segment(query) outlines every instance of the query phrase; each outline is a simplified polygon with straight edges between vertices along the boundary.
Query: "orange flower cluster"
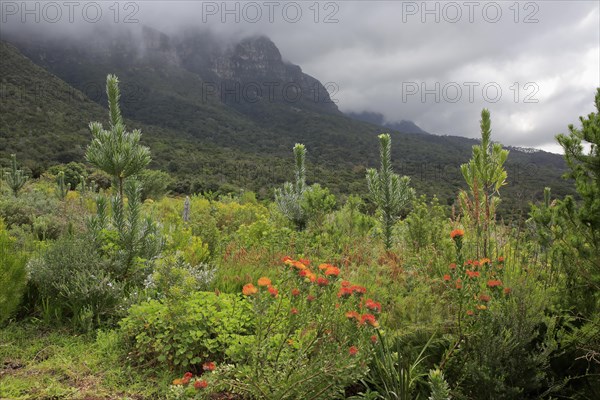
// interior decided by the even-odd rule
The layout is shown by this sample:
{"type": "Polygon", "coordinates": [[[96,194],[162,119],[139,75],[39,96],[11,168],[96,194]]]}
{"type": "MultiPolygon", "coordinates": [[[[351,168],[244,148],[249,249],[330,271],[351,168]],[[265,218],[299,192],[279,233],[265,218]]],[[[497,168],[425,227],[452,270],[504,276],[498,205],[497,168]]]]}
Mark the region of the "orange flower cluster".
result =
{"type": "Polygon", "coordinates": [[[248,296],[254,295],[254,294],[258,293],[258,289],[251,283],[247,283],[249,284],[244,285],[242,291],[243,295],[248,296]]]}
{"type": "Polygon", "coordinates": [[[468,271],[464,272],[472,279],[478,278],[480,275],[481,274],[477,271],[466,270],[468,271]]]}
{"type": "Polygon", "coordinates": [[[351,346],[349,349],[349,354],[352,356],[356,356],[358,353],[358,348],[355,346],[351,346]]]}
{"type": "Polygon", "coordinates": [[[454,229],[450,234],[451,238],[455,240],[460,239],[464,236],[464,231],[461,229],[454,229]]]}
{"type": "MultiPolygon", "coordinates": [[[[182,378],[175,379],[172,383],[173,385],[182,386],[188,385],[191,381],[194,375],[190,372],[186,372],[182,378]]],[[[196,389],[204,389],[208,387],[208,383],[206,380],[202,380],[197,377],[192,385],[196,389]]],[[[207,362],[203,364],[203,371],[214,371],[216,367],[214,362],[207,362]]]]}

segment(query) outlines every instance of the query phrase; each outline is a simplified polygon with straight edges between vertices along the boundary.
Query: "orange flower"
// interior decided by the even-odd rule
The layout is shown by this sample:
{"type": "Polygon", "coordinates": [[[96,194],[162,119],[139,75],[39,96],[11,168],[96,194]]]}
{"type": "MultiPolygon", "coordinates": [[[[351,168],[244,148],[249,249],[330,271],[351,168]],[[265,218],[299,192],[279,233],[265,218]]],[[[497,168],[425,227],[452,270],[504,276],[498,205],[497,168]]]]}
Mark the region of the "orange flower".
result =
{"type": "Polygon", "coordinates": [[[175,385],[182,385],[183,383],[183,379],[179,378],[174,380],[173,380],[172,384],[175,385]]]}
{"type": "Polygon", "coordinates": [[[488,295],[482,294],[479,296],[479,300],[483,302],[489,302],[491,299],[492,298],[488,295]]]}
{"type": "Polygon", "coordinates": [[[352,356],[356,356],[358,352],[358,348],[355,346],[351,346],[349,349],[349,354],[352,356]]]}
{"type": "Polygon", "coordinates": [[[318,268],[319,270],[324,271],[328,268],[333,266],[331,264],[323,263],[318,266],[318,268]]]}
{"type": "Polygon", "coordinates": [[[480,261],[476,260],[474,260],[472,264],[474,264],[472,265],[476,267],[480,266],[480,261]]]}
{"type": "Polygon", "coordinates": [[[301,277],[305,277],[311,272],[306,269],[303,269],[299,271],[298,274],[301,277]]]}
{"type": "Polygon", "coordinates": [[[196,380],[194,383],[194,388],[197,389],[203,389],[207,387],[208,386],[208,382],[205,380],[196,380]]]}
{"type": "Polygon", "coordinates": [[[292,308],[290,312],[292,313],[290,314],[297,315],[298,313],[298,312],[297,308],[292,308]]]}
{"type": "Polygon", "coordinates": [[[349,281],[345,280],[344,279],[341,283],[341,287],[345,287],[343,288],[350,287],[351,285],[351,283],[349,281]]]}
{"type": "Polygon", "coordinates": [[[246,296],[250,296],[257,293],[258,291],[258,289],[251,283],[247,283],[249,284],[244,285],[242,291],[242,293],[246,296]]]}
{"type": "Polygon", "coordinates": [[[323,277],[318,277],[317,282],[318,285],[321,286],[327,286],[329,284],[329,280],[323,277]]]}
{"type": "Polygon", "coordinates": [[[451,278],[450,275],[446,274],[443,276],[443,280],[447,282],[448,280],[449,282],[451,278]]]}
{"type": "Polygon", "coordinates": [[[467,315],[472,316],[474,315],[474,312],[471,310],[467,310],[466,313],[467,315]]]}
{"type": "Polygon", "coordinates": [[[486,310],[487,308],[487,306],[483,305],[478,305],[475,307],[479,310],[486,310]]]}
{"type": "Polygon", "coordinates": [[[365,314],[361,316],[361,324],[367,324],[373,327],[377,328],[379,325],[377,321],[375,316],[371,314],[365,314]]]}
{"type": "Polygon", "coordinates": [[[480,263],[481,265],[488,264],[492,261],[488,258],[482,258],[480,261],[480,263]]]}
{"type": "Polygon", "coordinates": [[[451,270],[455,270],[456,269],[456,265],[455,263],[451,263],[449,266],[449,267],[451,270]]]}
{"type": "Polygon", "coordinates": [[[339,276],[340,272],[340,269],[336,267],[332,266],[330,266],[324,271],[325,276],[331,276],[335,277],[339,276]]]}
{"type": "Polygon", "coordinates": [[[377,313],[381,312],[381,304],[378,302],[376,302],[371,299],[367,299],[365,303],[365,307],[371,311],[377,313]]]}
{"type": "Polygon", "coordinates": [[[271,285],[271,280],[267,277],[262,277],[258,279],[258,286],[262,286],[266,287],[270,285],[271,285]]]}
{"type": "Polygon", "coordinates": [[[277,297],[278,295],[278,290],[274,287],[269,285],[268,290],[272,297],[277,297]]]}
{"type": "Polygon", "coordinates": [[[310,265],[311,261],[308,259],[299,259],[300,262],[304,265],[308,267],[310,265]]]}
{"type": "Polygon", "coordinates": [[[450,234],[451,238],[456,240],[457,238],[459,239],[463,237],[464,235],[464,231],[460,229],[456,229],[450,232],[452,233],[450,234]]]}
{"type": "Polygon", "coordinates": [[[507,295],[511,293],[512,289],[508,287],[505,287],[504,290],[504,294],[507,295]]]}
{"type": "Polygon", "coordinates": [[[205,362],[202,367],[204,371],[214,371],[216,368],[216,366],[214,362],[205,362]]]}
{"type": "Polygon", "coordinates": [[[488,280],[487,285],[488,287],[492,288],[502,286],[502,282],[499,280],[488,280]]]}
{"type": "Polygon", "coordinates": [[[295,268],[299,270],[303,270],[307,269],[307,266],[301,262],[299,261],[293,261],[292,264],[295,268]]]}
{"type": "Polygon", "coordinates": [[[313,273],[309,271],[306,275],[306,277],[309,281],[313,283],[317,280],[317,276],[313,273]]]}
{"type": "Polygon", "coordinates": [[[353,294],[353,292],[350,288],[346,287],[341,287],[339,292],[338,293],[338,297],[348,298],[349,297],[353,294]]]}
{"type": "Polygon", "coordinates": [[[455,285],[456,289],[462,289],[463,285],[462,286],[462,281],[460,278],[456,280],[455,285]]]}
{"type": "Polygon", "coordinates": [[[315,300],[315,297],[311,295],[308,295],[306,299],[307,299],[308,302],[311,302],[315,300]]]}
{"type": "Polygon", "coordinates": [[[499,256],[498,258],[498,262],[501,263],[505,262],[504,261],[504,257],[503,256],[499,256]]]}
{"type": "Polygon", "coordinates": [[[296,296],[300,295],[301,292],[300,291],[298,288],[293,288],[291,292],[292,296],[296,296]]]}
{"type": "Polygon", "coordinates": [[[292,258],[288,256],[284,256],[282,259],[282,262],[286,264],[290,264],[294,261],[293,260],[292,258]]]}
{"type": "Polygon", "coordinates": [[[360,314],[356,311],[349,311],[345,313],[345,315],[349,320],[354,319],[358,321],[359,321],[360,317],[360,314]]]}

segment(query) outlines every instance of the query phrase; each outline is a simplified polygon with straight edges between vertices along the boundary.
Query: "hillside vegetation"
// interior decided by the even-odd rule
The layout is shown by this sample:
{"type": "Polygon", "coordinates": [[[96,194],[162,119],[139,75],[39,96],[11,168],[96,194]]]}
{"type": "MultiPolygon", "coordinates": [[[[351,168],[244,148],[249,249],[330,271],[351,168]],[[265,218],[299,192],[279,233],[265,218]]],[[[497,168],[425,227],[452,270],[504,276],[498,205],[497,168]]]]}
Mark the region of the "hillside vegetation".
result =
{"type": "MultiPolygon", "coordinates": [[[[284,184],[270,185],[261,201],[252,190],[166,196],[170,177],[153,158],[162,150],[221,159],[253,160],[251,151],[228,153],[219,144],[212,153],[192,139],[126,118],[120,107],[120,79],[110,74],[106,79],[107,111],[76,93],[90,131],[71,129],[72,144],[79,143],[84,163],[59,164],[34,177],[21,163],[21,154],[11,154],[0,180],[0,399],[400,399],[595,399],[600,397],[600,99],[600,87],[595,95],[596,110],[556,139],[565,150],[566,181],[576,189],[577,196],[557,196],[550,187],[543,190],[543,200],[531,206],[521,223],[505,223],[497,215],[512,177],[507,165],[513,154],[492,140],[493,112],[483,109],[478,125],[482,136],[460,168],[461,185],[450,197],[458,199],[451,211],[436,196],[429,197],[397,167],[394,143],[410,137],[393,134],[366,135],[362,138],[378,151],[366,168],[354,168],[369,204],[347,187],[343,198],[318,176],[338,177],[347,164],[332,165],[309,162],[313,148],[308,143],[291,145],[282,161],[284,184]]],[[[58,130],[80,122],[61,98],[68,85],[34,65],[6,44],[15,64],[30,68],[32,79],[55,87],[38,109],[30,109],[31,121],[58,130]]],[[[11,134],[7,144],[20,147],[32,163],[37,156],[11,134]]],[[[59,152],[69,136],[60,135],[46,145],[59,152]]],[[[27,129],[24,123],[2,113],[16,129],[27,129]]],[[[32,147],[38,130],[23,138],[32,147]]],[[[9,107],[26,104],[19,101],[11,95],[9,107]]],[[[216,179],[208,170],[201,179],[216,179]]]]}

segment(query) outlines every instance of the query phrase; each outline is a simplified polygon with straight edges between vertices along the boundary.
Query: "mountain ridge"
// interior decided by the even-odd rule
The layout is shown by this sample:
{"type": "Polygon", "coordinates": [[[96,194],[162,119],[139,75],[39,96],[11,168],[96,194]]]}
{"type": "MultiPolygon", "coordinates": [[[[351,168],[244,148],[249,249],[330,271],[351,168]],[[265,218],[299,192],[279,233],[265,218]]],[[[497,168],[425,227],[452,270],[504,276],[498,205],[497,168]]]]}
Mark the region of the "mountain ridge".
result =
{"type": "MultiPolygon", "coordinates": [[[[10,151],[23,153],[22,161],[42,169],[54,162],[82,161],[84,146],[91,139],[86,125],[106,106],[105,95],[97,93],[89,97],[85,85],[93,84],[97,92],[103,87],[107,73],[116,73],[120,78],[123,91],[122,110],[131,128],[140,126],[155,156],[154,167],[165,169],[177,178],[172,189],[178,192],[209,190],[229,191],[244,188],[256,191],[262,197],[270,197],[274,187],[290,178],[291,147],[299,141],[308,147],[308,179],[328,187],[336,194],[351,193],[366,195],[365,168],[378,166],[377,134],[382,132],[382,127],[352,119],[338,111],[331,112],[317,104],[266,101],[259,105],[252,103],[229,104],[216,97],[205,96],[202,77],[173,63],[152,62],[152,58],[169,54],[165,50],[128,64],[118,61],[117,52],[87,58],[78,49],[65,46],[28,46],[22,42],[15,47],[3,42],[2,52],[13,64],[2,63],[3,101],[10,109],[1,129],[0,164],[4,164],[10,151]],[[69,114],[71,119],[57,123],[44,121],[48,114],[39,115],[30,111],[31,99],[19,99],[8,86],[14,81],[19,85],[31,85],[28,75],[39,76],[40,81],[49,80],[48,72],[63,83],[61,90],[81,93],[67,106],[55,98],[41,99],[46,102],[36,107],[49,108],[55,114],[69,114]],[[29,135],[28,119],[35,128],[39,140],[49,146],[44,153],[42,145],[36,147],[34,135],[29,135]],[[67,143],[77,143],[77,149],[60,149],[67,143]],[[93,103],[97,107],[93,113],[86,109],[93,103]]],[[[465,186],[458,167],[470,158],[471,146],[478,142],[472,139],[397,132],[393,141],[394,163],[397,173],[410,175],[419,194],[436,195],[446,204],[453,204],[457,190],[465,186]]],[[[542,152],[534,154],[512,151],[508,161],[509,178],[505,207],[512,210],[524,197],[533,200],[541,196],[544,186],[552,186],[557,194],[571,192],[571,187],[559,178],[565,165],[561,157],[542,152]]],[[[169,50],[160,35],[152,38],[154,45],[169,50]]],[[[116,43],[118,52],[132,53],[126,46],[116,43]]]]}

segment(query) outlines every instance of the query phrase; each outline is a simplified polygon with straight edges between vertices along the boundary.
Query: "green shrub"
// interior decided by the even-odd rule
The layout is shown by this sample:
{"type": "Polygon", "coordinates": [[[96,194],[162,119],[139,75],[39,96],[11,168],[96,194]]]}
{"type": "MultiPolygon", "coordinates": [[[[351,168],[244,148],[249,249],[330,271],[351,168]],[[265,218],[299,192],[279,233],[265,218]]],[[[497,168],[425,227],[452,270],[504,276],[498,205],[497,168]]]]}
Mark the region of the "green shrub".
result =
{"type": "Polygon", "coordinates": [[[141,197],[142,201],[150,198],[154,200],[158,200],[164,196],[167,192],[167,188],[172,181],[171,177],[168,173],[158,170],[148,170],[146,169],[137,174],[136,179],[139,180],[142,186],[141,197]]]}
{"type": "Polygon", "coordinates": [[[15,245],[14,241],[8,234],[1,219],[0,220],[0,286],[3,290],[0,290],[0,324],[10,317],[16,310],[20,303],[27,283],[26,262],[27,258],[23,253],[19,251],[15,245]]]}
{"type": "Polygon", "coordinates": [[[217,295],[211,292],[192,292],[189,297],[163,301],[151,300],[131,307],[126,318],[120,322],[120,331],[129,348],[129,358],[132,363],[147,366],[157,366],[162,365],[182,372],[189,369],[198,370],[200,365],[207,360],[218,361],[223,359],[228,348],[240,337],[249,333],[251,329],[251,318],[249,306],[236,295],[221,294],[217,295]]]}
{"type": "Polygon", "coordinates": [[[60,323],[70,320],[75,328],[83,330],[88,330],[117,315],[117,309],[124,296],[122,284],[116,280],[111,272],[113,266],[110,261],[104,259],[99,255],[91,238],[85,236],[77,237],[66,236],[49,245],[47,249],[39,256],[30,260],[28,267],[32,281],[40,295],[45,320],[58,319],[60,323]]]}

